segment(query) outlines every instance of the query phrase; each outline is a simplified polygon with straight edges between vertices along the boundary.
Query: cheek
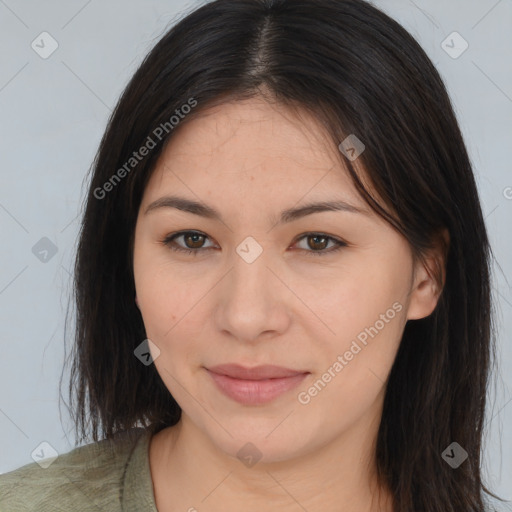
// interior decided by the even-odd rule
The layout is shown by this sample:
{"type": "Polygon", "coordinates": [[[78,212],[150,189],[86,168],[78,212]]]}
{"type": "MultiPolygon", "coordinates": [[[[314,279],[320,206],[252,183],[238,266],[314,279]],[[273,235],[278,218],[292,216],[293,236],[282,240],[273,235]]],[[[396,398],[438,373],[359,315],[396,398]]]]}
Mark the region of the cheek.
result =
{"type": "Polygon", "coordinates": [[[140,265],[138,269],[136,280],[137,295],[147,337],[157,345],[160,351],[159,357],[155,360],[155,364],[161,376],[167,385],[172,385],[167,379],[168,375],[162,370],[167,369],[172,375],[179,374],[200,352],[199,341],[201,337],[201,331],[204,327],[204,306],[205,302],[201,301],[207,291],[207,286],[200,280],[192,282],[184,282],[179,273],[160,267],[140,265]]]}
{"type": "Polygon", "coordinates": [[[396,356],[406,321],[406,301],[408,290],[407,274],[399,272],[396,267],[383,265],[355,268],[343,279],[338,287],[331,287],[329,292],[317,295],[316,307],[320,317],[329,330],[321,329],[326,333],[315,337],[322,355],[323,367],[317,368],[321,375],[330,368],[337,375],[328,386],[337,390],[350,402],[355,393],[368,393],[368,397],[374,396],[384,384],[396,356]],[[343,357],[342,368],[336,372],[333,366],[338,361],[338,356],[343,357]]]}
{"type": "MultiPolygon", "coordinates": [[[[177,320],[176,304],[177,298],[176,294],[167,289],[165,283],[154,275],[148,272],[140,272],[135,280],[137,295],[141,312],[147,331],[151,330],[159,332],[166,327],[169,329],[177,320]]],[[[157,337],[161,337],[160,333],[157,337]]]]}
{"type": "MultiPolygon", "coordinates": [[[[393,307],[394,302],[399,302],[404,307],[403,302],[407,294],[407,289],[404,283],[388,269],[354,268],[340,276],[335,276],[321,289],[311,287],[309,297],[311,308],[324,323],[331,336],[326,335],[323,339],[331,339],[334,344],[341,344],[355,337],[369,327],[379,321],[382,315],[389,311],[388,316],[394,319],[398,313],[393,307]],[[337,285],[333,286],[336,281],[337,285]]],[[[396,319],[391,322],[396,324],[396,319]]]]}
{"type": "Polygon", "coordinates": [[[146,332],[149,338],[162,339],[182,318],[191,307],[187,307],[191,295],[190,290],[195,287],[183,282],[178,270],[169,268],[169,264],[159,258],[160,248],[153,247],[149,242],[141,238],[140,244],[135,246],[134,257],[134,280],[140,311],[146,328],[146,332]]]}
{"type": "Polygon", "coordinates": [[[192,305],[190,304],[191,296],[175,285],[173,286],[166,286],[164,280],[152,280],[145,282],[137,289],[140,305],[141,314],[143,318],[147,335],[151,340],[151,335],[159,343],[167,344],[181,331],[187,326],[193,316],[192,310],[192,305]]]}
{"type": "Polygon", "coordinates": [[[300,389],[301,394],[298,400],[309,418],[317,418],[322,428],[333,433],[349,427],[370,410],[379,398],[383,396],[385,385],[400,343],[403,326],[402,311],[396,312],[399,308],[382,310],[388,323],[378,318],[376,322],[373,314],[362,313],[356,318],[345,313],[336,325],[337,336],[332,336],[327,348],[322,353],[323,364],[318,365],[317,373],[307,386],[300,389]]]}

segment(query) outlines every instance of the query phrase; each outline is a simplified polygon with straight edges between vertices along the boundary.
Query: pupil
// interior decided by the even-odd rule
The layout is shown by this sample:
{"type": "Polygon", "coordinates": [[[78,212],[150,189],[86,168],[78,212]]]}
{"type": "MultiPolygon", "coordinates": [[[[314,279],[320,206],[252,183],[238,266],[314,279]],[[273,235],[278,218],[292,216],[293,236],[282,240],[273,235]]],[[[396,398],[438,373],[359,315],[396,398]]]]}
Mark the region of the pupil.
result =
{"type": "MultiPolygon", "coordinates": [[[[317,240],[324,240],[324,242],[326,238],[323,236],[311,236],[310,238],[316,241],[317,240]]],[[[316,243],[315,241],[314,243],[316,243]]]]}
{"type": "MultiPolygon", "coordinates": [[[[197,239],[191,243],[198,243],[197,238],[201,238],[202,236],[203,235],[195,234],[192,234],[188,235],[188,238],[197,239]]],[[[199,245],[201,245],[200,243],[199,241],[199,245]]],[[[195,245],[194,248],[196,248],[195,245]]]]}

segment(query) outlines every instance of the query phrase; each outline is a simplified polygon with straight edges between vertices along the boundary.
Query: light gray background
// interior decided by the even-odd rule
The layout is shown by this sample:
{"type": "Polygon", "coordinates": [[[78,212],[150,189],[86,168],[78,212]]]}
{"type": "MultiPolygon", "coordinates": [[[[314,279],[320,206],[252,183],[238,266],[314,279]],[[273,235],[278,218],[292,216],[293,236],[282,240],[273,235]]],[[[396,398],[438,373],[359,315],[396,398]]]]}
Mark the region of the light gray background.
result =
{"type": "MultiPolygon", "coordinates": [[[[64,357],[64,319],[71,288],[71,273],[79,222],[78,216],[85,193],[84,177],[92,161],[112,108],[142,58],[170,25],[201,2],[174,0],[131,1],[67,0],[35,1],[0,0],[0,228],[2,248],[0,255],[0,472],[6,472],[33,461],[30,454],[45,440],[61,454],[73,449],[75,440],[65,406],[58,415],[59,383],[64,357]],[[30,45],[44,30],[50,33],[60,46],[48,59],[42,59],[30,45]],[[47,237],[59,249],[46,263],[39,260],[31,250],[42,237],[47,237]]],[[[484,466],[488,486],[504,498],[512,500],[512,297],[510,281],[512,274],[512,171],[512,0],[382,0],[374,2],[409,30],[423,46],[445,79],[473,162],[486,220],[496,258],[494,292],[497,310],[499,364],[498,387],[491,387],[484,466]],[[455,30],[469,43],[469,48],[455,60],[440,45],[455,30]]],[[[67,399],[67,383],[64,379],[63,392],[67,399]]]]}

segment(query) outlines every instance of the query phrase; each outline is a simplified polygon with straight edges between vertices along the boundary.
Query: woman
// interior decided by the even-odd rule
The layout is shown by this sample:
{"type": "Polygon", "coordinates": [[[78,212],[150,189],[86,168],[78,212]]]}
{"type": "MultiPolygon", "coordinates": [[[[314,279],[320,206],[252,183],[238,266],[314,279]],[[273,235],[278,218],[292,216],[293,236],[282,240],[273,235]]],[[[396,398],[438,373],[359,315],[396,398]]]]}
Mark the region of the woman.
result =
{"type": "Polygon", "coordinates": [[[199,7],[170,30],[145,59],[124,92],[110,120],[94,164],[76,259],[77,331],[70,391],[79,441],[86,439],[89,421],[94,442],[59,457],[43,471],[34,463],[0,477],[1,510],[95,510],[222,511],[301,510],[481,512],[487,505],[480,467],[482,430],[493,344],[489,270],[490,248],[471,165],[443,81],[419,45],[401,26],[370,4],[360,0],[218,0],[199,7]]]}

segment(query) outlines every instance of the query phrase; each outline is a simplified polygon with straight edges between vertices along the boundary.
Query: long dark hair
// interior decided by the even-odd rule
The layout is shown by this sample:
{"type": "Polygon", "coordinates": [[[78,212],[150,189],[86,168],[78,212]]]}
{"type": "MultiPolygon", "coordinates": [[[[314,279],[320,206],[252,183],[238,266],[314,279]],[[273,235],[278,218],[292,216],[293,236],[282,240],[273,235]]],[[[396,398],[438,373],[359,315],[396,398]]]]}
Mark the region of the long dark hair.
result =
{"type": "Polygon", "coordinates": [[[440,264],[434,274],[442,292],[435,311],[426,318],[408,321],[388,382],[376,449],[378,475],[393,492],[395,512],[482,512],[485,502],[484,492],[494,496],[483,485],[480,468],[487,385],[495,349],[490,280],[491,251],[472,168],[453,109],[440,75],[415,39],[400,24],[363,0],[216,0],[194,10],[168,31],[145,58],[123,93],[110,119],[92,167],[92,174],[80,232],[75,269],[76,331],[69,393],[78,442],[86,438],[89,425],[94,439],[107,438],[138,425],[156,432],[179,421],[182,411],[161,380],[154,365],[143,366],[133,351],[146,337],[142,317],[136,305],[132,262],[134,229],[144,189],[164,145],[178,128],[208,107],[261,94],[271,101],[313,113],[327,130],[336,146],[352,133],[364,142],[365,150],[358,159],[375,190],[396,214],[390,215],[364,187],[355,165],[339,152],[364,200],[408,240],[414,257],[422,260],[444,227],[449,232],[449,246],[445,247],[445,281],[440,264]],[[468,453],[468,459],[455,470],[442,458],[442,452],[455,441],[468,453]],[[144,156],[136,152],[144,146],[151,148],[144,156]]]}

